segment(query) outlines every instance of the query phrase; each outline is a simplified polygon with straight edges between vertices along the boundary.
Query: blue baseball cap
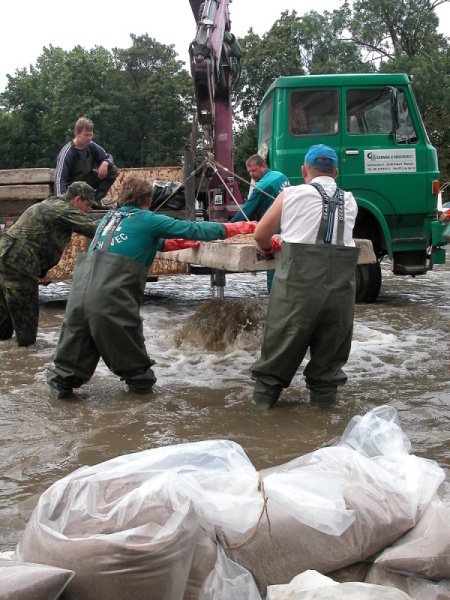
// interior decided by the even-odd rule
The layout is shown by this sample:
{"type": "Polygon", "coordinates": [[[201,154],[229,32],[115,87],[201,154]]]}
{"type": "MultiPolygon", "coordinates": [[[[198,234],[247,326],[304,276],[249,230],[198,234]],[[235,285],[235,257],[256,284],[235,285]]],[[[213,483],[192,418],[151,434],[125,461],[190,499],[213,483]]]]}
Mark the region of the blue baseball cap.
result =
{"type": "Polygon", "coordinates": [[[313,166],[318,167],[337,167],[338,163],[337,155],[335,151],[330,147],[323,144],[318,144],[310,147],[307,152],[305,158],[305,162],[313,166]]]}

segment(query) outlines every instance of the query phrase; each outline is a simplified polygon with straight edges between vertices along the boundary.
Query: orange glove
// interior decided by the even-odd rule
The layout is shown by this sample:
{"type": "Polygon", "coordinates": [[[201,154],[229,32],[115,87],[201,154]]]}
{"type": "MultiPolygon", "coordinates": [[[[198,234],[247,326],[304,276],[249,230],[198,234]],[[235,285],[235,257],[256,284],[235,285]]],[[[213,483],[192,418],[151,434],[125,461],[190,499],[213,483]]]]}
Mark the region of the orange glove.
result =
{"type": "Polygon", "coordinates": [[[225,228],[225,239],[241,234],[252,234],[255,230],[258,222],[250,221],[252,222],[244,221],[237,221],[239,222],[225,223],[221,223],[225,228]]]}
{"type": "Polygon", "coordinates": [[[179,250],[183,249],[192,248],[196,248],[200,245],[200,241],[194,241],[182,239],[166,239],[162,248],[162,252],[179,250]]]}
{"type": "Polygon", "coordinates": [[[271,245],[270,247],[261,249],[262,252],[267,255],[270,255],[281,250],[281,241],[279,237],[277,236],[272,236],[271,241],[271,245]]]}

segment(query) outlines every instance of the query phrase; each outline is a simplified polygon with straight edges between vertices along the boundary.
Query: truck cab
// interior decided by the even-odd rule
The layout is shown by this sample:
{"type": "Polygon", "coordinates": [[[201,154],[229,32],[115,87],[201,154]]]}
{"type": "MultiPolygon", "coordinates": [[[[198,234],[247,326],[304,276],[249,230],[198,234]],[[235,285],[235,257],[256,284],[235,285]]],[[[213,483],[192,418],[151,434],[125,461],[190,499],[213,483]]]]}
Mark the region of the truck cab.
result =
{"type": "Polygon", "coordinates": [[[314,144],[322,143],[334,148],[339,158],[338,186],[354,193],[359,209],[353,237],[371,239],[378,262],[373,265],[359,265],[357,272],[357,301],[373,302],[378,295],[381,284],[380,261],[387,256],[393,263],[393,274],[417,276],[426,273],[432,266],[445,261],[444,241],[441,236],[442,224],[437,221],[437,201],[439,189],[439,173],[436,149],[430,143],[414,97],[409,78],[406,74],[378,74],[315,75],[311,76],[280,77],[273,82],[262,101],[259,116],[259,147],[265,149],[269,166],[286,174],[293,186],[302,183],[301,168],[307,149],[314,144]]]}

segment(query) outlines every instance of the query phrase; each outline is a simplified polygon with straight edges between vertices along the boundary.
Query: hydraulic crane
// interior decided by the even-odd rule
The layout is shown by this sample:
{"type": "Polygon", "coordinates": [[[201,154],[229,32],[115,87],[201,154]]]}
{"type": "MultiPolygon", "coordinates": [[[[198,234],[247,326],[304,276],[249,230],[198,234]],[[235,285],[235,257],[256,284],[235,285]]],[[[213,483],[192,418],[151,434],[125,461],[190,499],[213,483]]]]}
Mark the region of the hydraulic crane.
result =
{"type": "Polygon", "coordinates": [[[210,220],[226,222],[238,209],[237,204],[242,204],[242,197],[237,183],[234,179],[233,144],[233,136],[232,125],[233,121],[231,92],[233,84],[240,72],[240,59],[242,51],[235,37],[231,32],[231,23],[229,15],[229,5],[232,0],[190,0],[191,8],[197,23],[196,35],[189,48],[191,73],[194,83],[198,122],[202,129],[204,138],[204,148],[207,153],[207,160],[213,171],[209,184],[208,197],[208,210],[210,220]]]}

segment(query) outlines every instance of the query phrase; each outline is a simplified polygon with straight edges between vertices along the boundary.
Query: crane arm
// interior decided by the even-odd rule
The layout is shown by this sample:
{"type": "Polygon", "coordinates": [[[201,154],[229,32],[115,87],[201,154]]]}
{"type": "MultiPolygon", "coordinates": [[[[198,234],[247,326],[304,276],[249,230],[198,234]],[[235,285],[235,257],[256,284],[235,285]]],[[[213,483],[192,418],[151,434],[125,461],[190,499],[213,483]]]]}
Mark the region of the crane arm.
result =
{"type": "MultiPolygon", "coordinates": [[[[189,48],[191,74],[193,78],[198,121],[203,131],[205,148],[216,161],[226,168],[221,174],[228,182],[239,202],[243,202],[238,186],[230,174],[234,171],[233,156],[233,142],[232,127],[233,121],[231,95],[232,86],[238,75],[242,51],[235,37],[231,32],[231,23],[229,13],[230,0],[190,0],[191,8],[197,23],[196,35],[189,48]]],[[[214,220],[228,220],[228,206],[234,213],[236,208],[234,200],[230,200],[228,191],[220,191],[217,182],[213,176],[210,186],[213,201],[210,205],[214,220]],[[223,204],[219,204],[221,192],[223,204]]]]}

